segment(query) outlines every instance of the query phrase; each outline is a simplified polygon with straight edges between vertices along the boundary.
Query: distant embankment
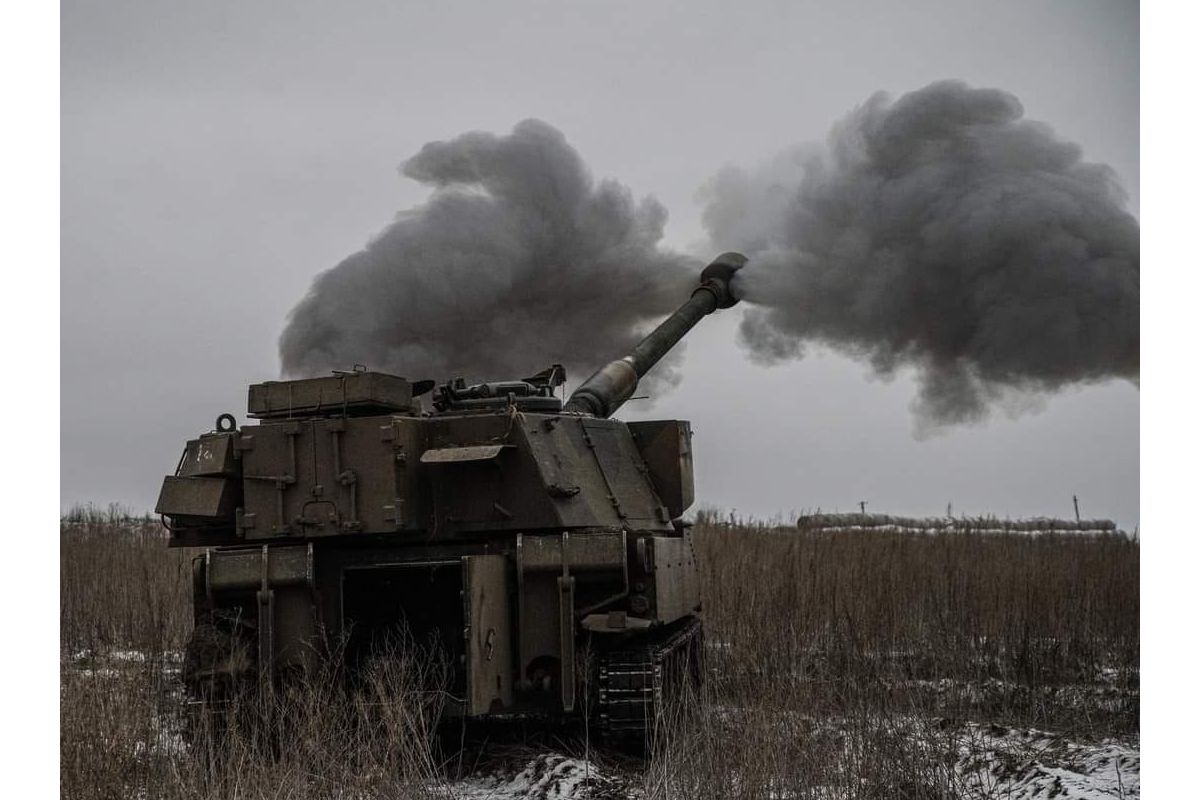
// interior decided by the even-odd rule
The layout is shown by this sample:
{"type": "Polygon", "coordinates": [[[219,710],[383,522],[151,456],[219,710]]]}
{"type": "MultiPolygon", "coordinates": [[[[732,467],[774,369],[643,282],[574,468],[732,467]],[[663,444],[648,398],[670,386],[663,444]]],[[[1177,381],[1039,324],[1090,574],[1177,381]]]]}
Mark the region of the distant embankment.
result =
{"type": "Polygon", "coordinates": [[[936,517],[920,518],[878,514],[849,513],[845,514],[816,514],[801,516],[797,519],[797,527],[802,530],[874,530],[897,531],[998,533],[1031,532],[1116,533],[1118,528],[1112,520],[1104,519],[1071,520],[1043,517],[1020,520],[1001,519],[994,517],[936,517]]]}

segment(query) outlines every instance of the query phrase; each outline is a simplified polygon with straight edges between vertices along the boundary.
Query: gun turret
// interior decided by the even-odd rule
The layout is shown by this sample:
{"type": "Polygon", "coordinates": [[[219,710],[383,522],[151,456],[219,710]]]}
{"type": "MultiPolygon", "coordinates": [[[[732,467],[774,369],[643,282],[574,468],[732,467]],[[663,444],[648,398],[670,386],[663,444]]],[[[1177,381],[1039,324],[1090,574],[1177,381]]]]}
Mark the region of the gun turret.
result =
{"type": "Polygon", "coordinates": [[[718,309],[729,308],[739,301],[730,288],[731,277],[748,262],[744,254],[728,252],[719,256],[702,271],[700,284],[693,292],[690,299],[641,341],[628,356],[610,362],[596,372],[575,390],[564,407],[564,411],[584,413],[603,418],[609,417],[632,396],[641,378],[704,317],[718,309]]]}

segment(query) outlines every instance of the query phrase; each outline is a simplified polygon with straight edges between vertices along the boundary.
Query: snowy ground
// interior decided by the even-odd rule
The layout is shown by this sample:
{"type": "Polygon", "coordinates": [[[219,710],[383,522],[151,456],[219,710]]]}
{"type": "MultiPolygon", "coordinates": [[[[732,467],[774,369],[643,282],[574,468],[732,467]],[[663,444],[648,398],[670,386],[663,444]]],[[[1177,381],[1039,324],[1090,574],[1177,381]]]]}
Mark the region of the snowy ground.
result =
{"type": "Polygon", "coordinates": [[[972,726],[965,731],[967,744],[956,767],[970,791],[969,797],[1023,800],[1127,798],[1140,798],[1140,752],[1138,744],[1109,740],[1093,745],[1076,744],[1042,731],[1010,729],[997,726],[972,726]]]}
{"type": "MultiPolygon", "coordinates": [[[[1111,741],[1090,745],[1077,744],[1043,731],[1010,729],[987,725],[971,725],[962,730],[963,746],[955,769],[960,777],[966,799],[1001,798],[1005,800],[1104,800],[1140,797],[1140,757],[1138,745],[1111,741]]],[[[446,797],[458,800],[606,800],[645,797],[636,774],[607,773],[588,761],[555,753],[544,753],[531,758],[521,767],[473,777],[444,786],[446,797]]]]}
{"type": "Polygon", "coordinates": [[[572,758],[556,753],[545,753],[532,758],[518,770],[500,770],[491,774],[473,776],[465,780],[451,783],[443,787],[447,797],[456,800],[563,800],[572,799],[603,800],[642,797],[629,778],[605,773],[587,760],[572,758]]]}
{"type": "MultiPolygon", "coordinates": [[[[1047,731],[1008,728],[984,723],[968,723],[950,732],[959,753],[952,766],[965,799],[1002,798],[1009,800],[1096,800],[1140,797],[1140,744],[1137,740],[1081,743],[1047,731]]],[[[531,751],[461,779],[444,783],[436,790],[448,800],[610,800],[645,797],[640,772],[634,767],[614,768],[558,751],[531,751]]],[[[147,661],[146,655],[128,650],[100,655],[84,652],[67,656],[76,670],[104,681],[147,661]]],[[[165,715],[143,746],[166,754],[181,755],[188,749],[176,725],[165,715]]],[[[173,685],[178,683],[179,655],[170,653],[162,661],[163,677],[173,685]]],[[[182,696],[172,689],[165,701],[178,702],[182,696]]],[[[837,721],[822,719],[821,725],[837,729],[837,721]]],[[[722,712],[730,717],[740,716],[737,708],[722,712]]]]}

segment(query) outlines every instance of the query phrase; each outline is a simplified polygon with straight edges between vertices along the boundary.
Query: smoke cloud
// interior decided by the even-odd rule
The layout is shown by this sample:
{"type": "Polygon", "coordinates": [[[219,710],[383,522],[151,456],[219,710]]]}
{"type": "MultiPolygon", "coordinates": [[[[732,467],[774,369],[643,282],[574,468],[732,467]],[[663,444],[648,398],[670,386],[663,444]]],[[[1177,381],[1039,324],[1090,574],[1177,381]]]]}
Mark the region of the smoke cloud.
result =
{"type": "Polygon", "coordinates": [[[1059,139],[1047,125],[1025,119],[1020,101],[1008,93],[947,80],[893,99],[878,93],[834,127],[825,146],[797,147],[752,170],[725,168],[704,189],[708,200],[704,220],[715,247],[743,248],[752,261],[738,276],[737,291],[756,306],[745,315],[739,337],[757,361],[778,362],[801,357],[806,343],[815,342],[868,361],[876,372],[889,376],[902,366],[915,367],[920,389],[914,404],[919,432],[982,419],[998,401],[1114,378],[1137,380],[1139,373],[1139,223],[1125,209],[1125,197],[1109,167],[1084,161],[1079,146],[1059,139]]]}
{"type": "MultiPolygon", "coordinates": [[[[613,180],[594,181],[582,160],[557,129],[532,118],[518,124],[508,136],[473,131],[448,141],[429,143],[402,166],[403,175],[433,187],[427,203],[404,212],[363,249],[317,277],[307,295],[291,313],[280,342],[283,372],[292,376],[313,375],[358,364],[415,378],[513,379],[527,376],[557,361],[576,381],[638,342],[639,331],[684,301],[695,279],[695,264],[687,257],[659,247],[668,213],[653,197],[635,201],[631,191],[613,180]]],[[[673,384],[679,377],[670,357],[650,374],[650,387],[673,384]]]]}

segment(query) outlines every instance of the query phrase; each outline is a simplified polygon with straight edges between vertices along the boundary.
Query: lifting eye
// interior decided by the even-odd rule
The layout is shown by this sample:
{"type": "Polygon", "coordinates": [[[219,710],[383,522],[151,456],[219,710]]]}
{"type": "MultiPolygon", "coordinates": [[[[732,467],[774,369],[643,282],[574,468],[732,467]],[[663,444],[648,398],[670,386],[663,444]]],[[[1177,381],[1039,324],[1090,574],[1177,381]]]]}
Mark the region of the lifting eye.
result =
{"type": "Polygon", "coordinates": [[[235,431],[237,427],[237,423],[235,418],[232,414],[224,413],[217,417],[216,424],[216,429],[218,432],[227,433],[235,431]]]}

